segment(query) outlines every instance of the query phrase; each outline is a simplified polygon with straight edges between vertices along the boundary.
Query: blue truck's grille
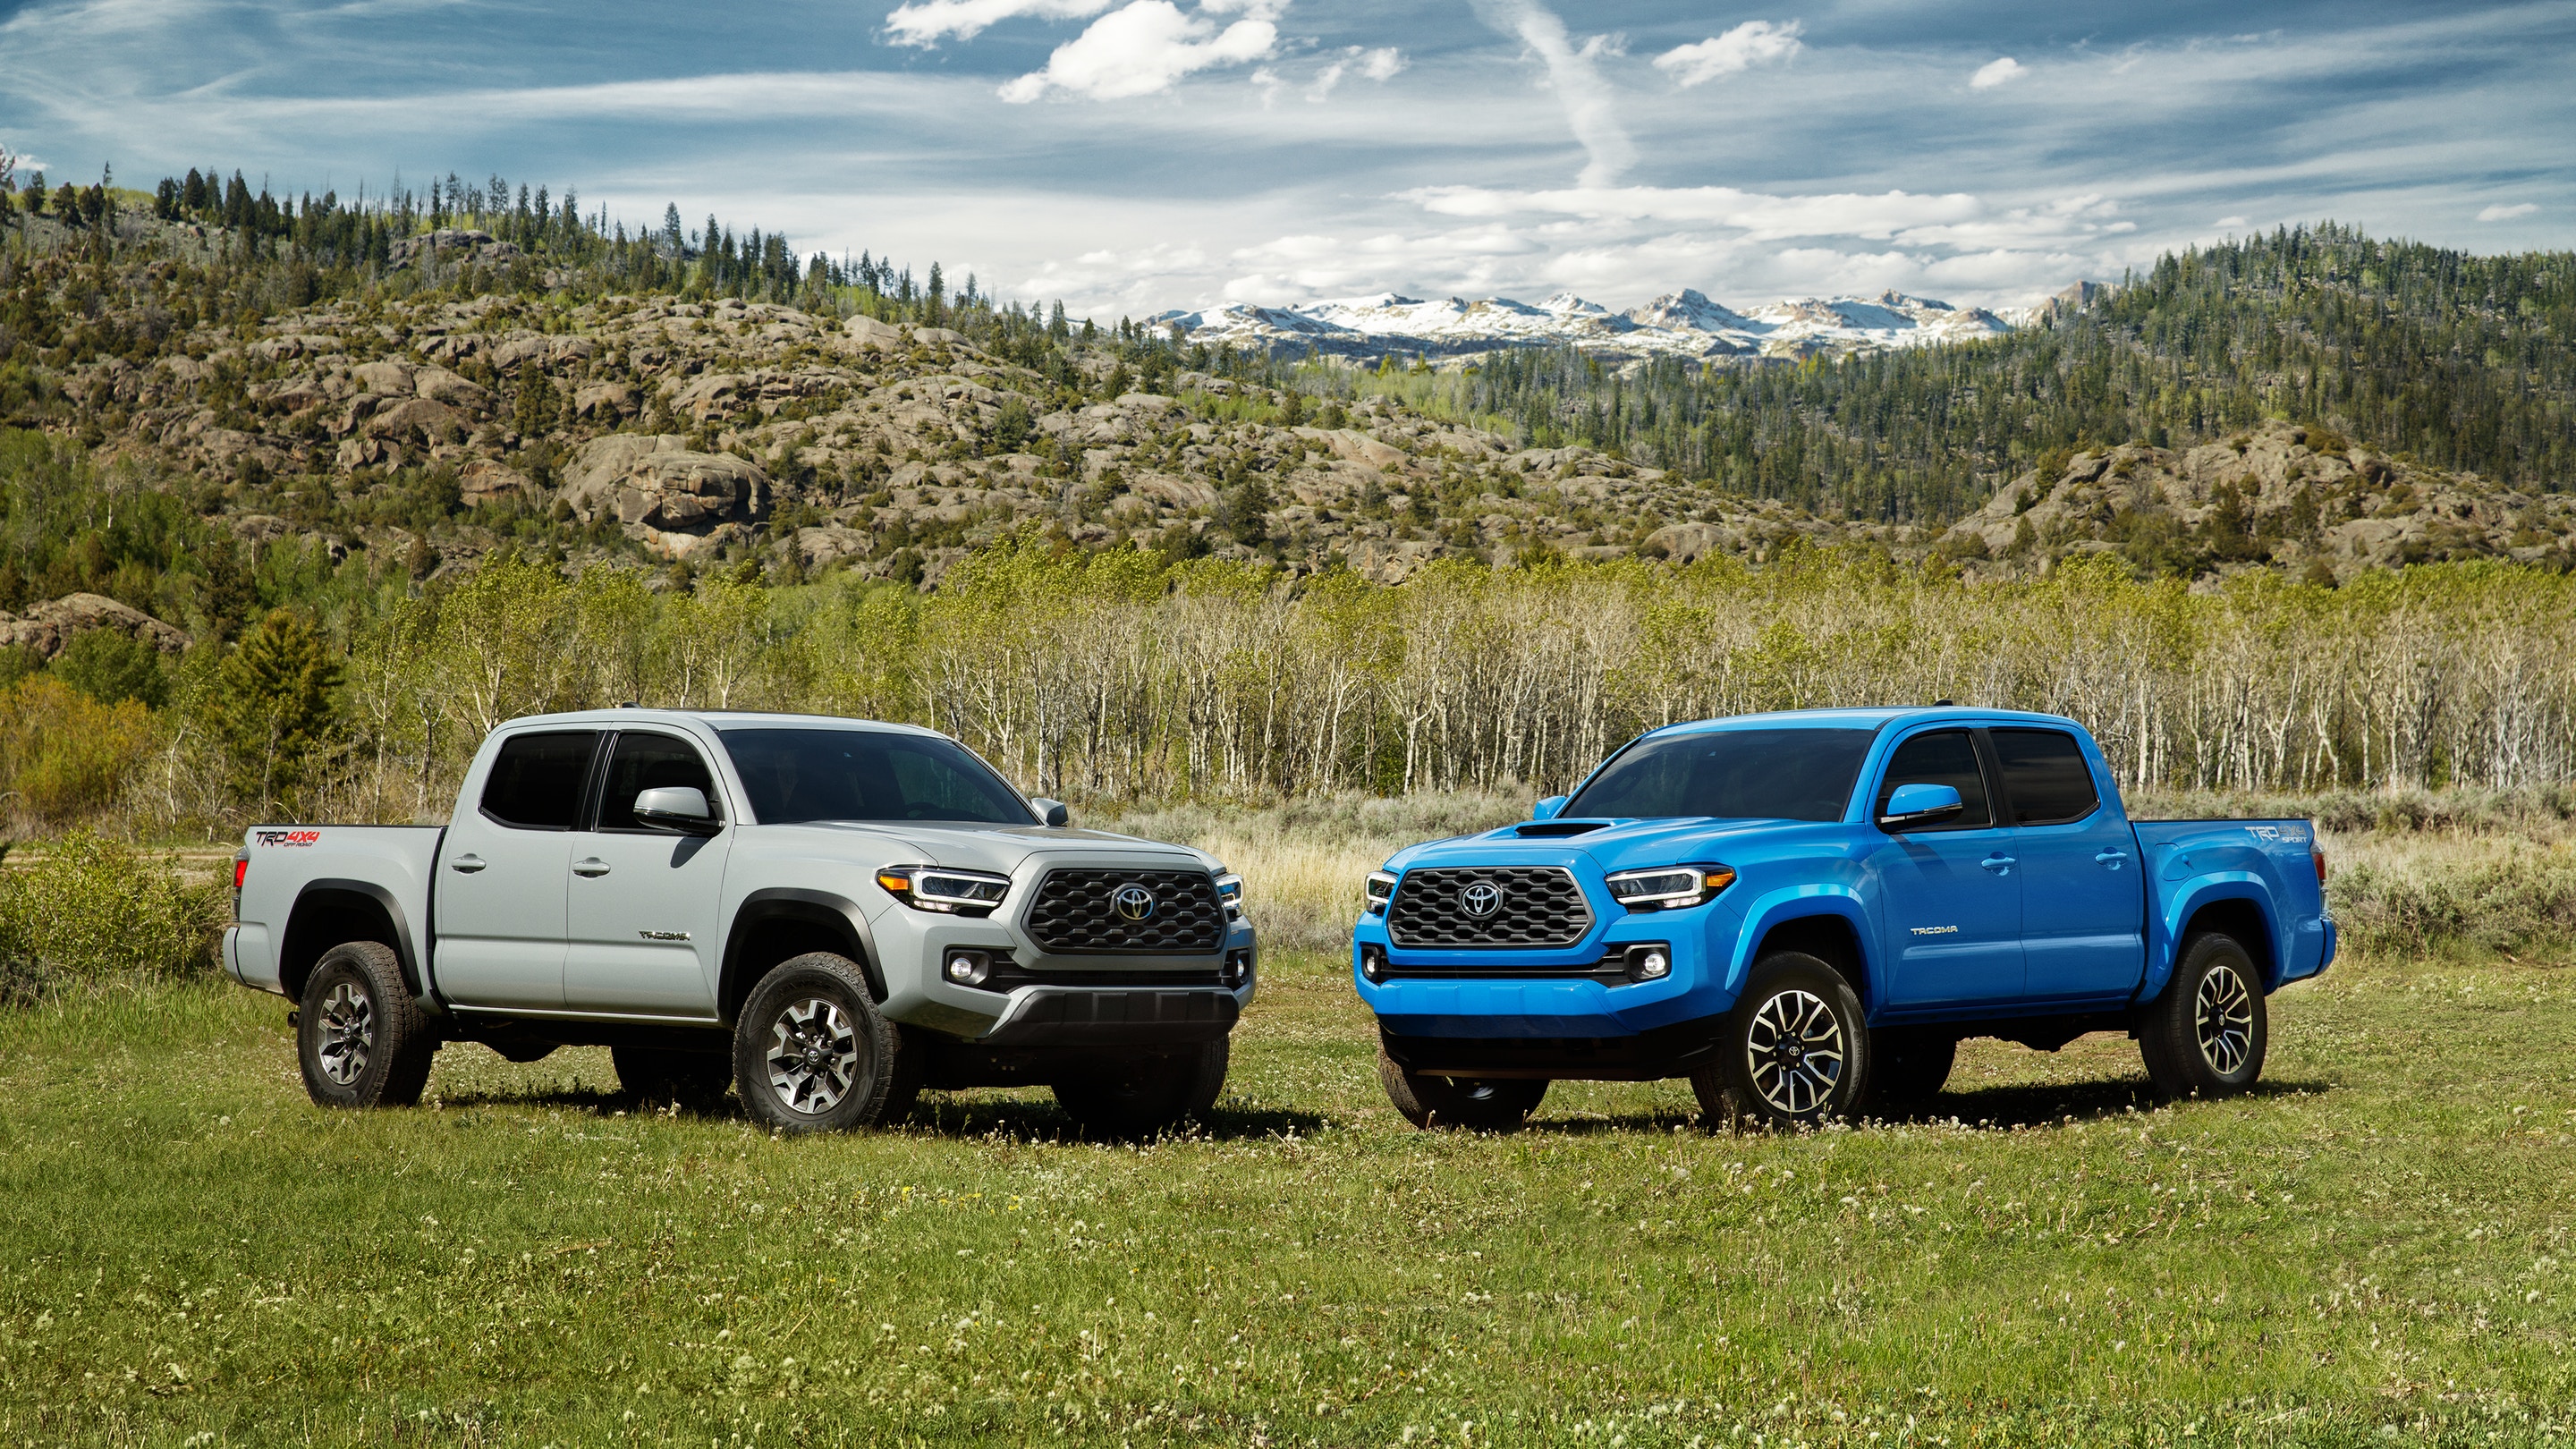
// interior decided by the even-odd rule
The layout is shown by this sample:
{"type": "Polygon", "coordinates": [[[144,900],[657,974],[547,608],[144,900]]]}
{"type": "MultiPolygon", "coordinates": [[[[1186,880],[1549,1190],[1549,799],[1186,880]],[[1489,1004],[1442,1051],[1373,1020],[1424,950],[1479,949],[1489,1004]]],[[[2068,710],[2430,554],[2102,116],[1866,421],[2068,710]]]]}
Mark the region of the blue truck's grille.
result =
{"type": "Polygon", "coordinates": [[[1052,954],[1210,954],[1223,944],[1227,921],[1212,878],[1202,871],[1060,868],[1049,871],[1040,881],[1024,924],[1029,936],[1052,954]],[[1152,903],[1140,919],[1121,909],[1121,892],[1139,888],[1152,903]]]}
{"type": "Polygon", "coordinates": [[[1593,917],[1570,872],[1560,867],[1425,868],[1405,873],[1387,913],[1390,936],[1396,945],[1409,948],[1545,949],[1572,946],[1589,931],[1593,917]]]}

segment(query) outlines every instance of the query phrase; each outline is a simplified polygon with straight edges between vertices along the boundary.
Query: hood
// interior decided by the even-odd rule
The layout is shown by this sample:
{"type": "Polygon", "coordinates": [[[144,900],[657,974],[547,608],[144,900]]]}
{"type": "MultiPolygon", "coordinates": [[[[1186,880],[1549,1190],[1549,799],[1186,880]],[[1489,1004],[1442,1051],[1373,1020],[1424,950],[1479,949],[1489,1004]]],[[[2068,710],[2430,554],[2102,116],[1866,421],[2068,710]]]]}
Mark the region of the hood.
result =
{"type": "Polygon", "coordinates": [[[1219,867],[1215,857],[1188,847],[1088,829],[953,822],[908,821],[904,822],[816,822],[803,827],[856,841],[868,837],[885,842],[886,859],[863,862],[868,865],[914,863],[1010,874],[1033,855],[1074,856],[1089,854],[1127,858],[1161,856],[1188,867],[1213,870],[1219,867]]]}
{"type": "Polygon", "coordinates": [[[1604,873],[1689,863],[1726,862],[1730,851],[1741,851],[1758,841],[1771,843],[1790,833],[1839,832],[1839,823],[1769,819],[1752,820],[1695,817],[1525,822],[1476,835],[1424,843],[1399,852],[1386,863],[1398,871],[1418,866],[1567,865],[1586,859],[1604,873]]]}

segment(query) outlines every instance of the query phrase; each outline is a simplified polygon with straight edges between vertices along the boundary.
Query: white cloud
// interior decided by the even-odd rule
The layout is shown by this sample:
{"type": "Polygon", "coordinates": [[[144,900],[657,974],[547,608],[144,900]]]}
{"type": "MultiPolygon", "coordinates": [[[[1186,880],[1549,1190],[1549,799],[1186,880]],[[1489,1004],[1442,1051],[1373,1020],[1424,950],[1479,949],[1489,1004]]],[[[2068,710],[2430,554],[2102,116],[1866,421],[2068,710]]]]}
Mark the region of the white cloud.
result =
{"type": "Polygon", "coordinates": [[[1405,69],[1408,62],[1399,50],[1392,47],[1372,49],[1351,45],[1343,50],[1342,56],[1320,71],[1307,94],[1308,100],[1319,102],[1327,99],[1345,75],[1355,69],[1363,77],[1373,81],[1384,82],[1405,69]]]}
{"type": "Polygon", "coordinates": [[[1095,21],[1076,39],[1056,48],[1045,70],[1018,77],[998,92],[1006,102],[1027,103],[1055,88],[1101,100],[1129,98],[1168,90],[1179,78],[1199,70],[1248,62],[1272,54],[1278,30],[1269,17],[1280,7],[1237,0],[1202,6],[1202,11],[1249,9],[1253,14],[1220,30],[1203,14],[1187,15],[1168,0],[1137,0],[1095,21]]]}
{"type": "Polygon", "coordinates": [[[1530,0],[1473,0],[1489,27],[1518,38],[1542,59],[1576,140],[1584,147],[1590,159],[1579,180],[1586,187],[1608,185],[1635,160],[1635,149],[1612,104],[1612,91],[1594,63],[1601,54],[1617,49],[1611,38],[1595,36],[1578,50],[1571,42],[1560,18],[1530,0]]]}
{"type": "Polygon", "coordinates": [[[1048,19],[1086,18],[1108,8],[1113,0],[918,0],[898,6],[886,19],[888,38],[897,45],[927,46],[946,36],[969,39],[997,22],[1025,15],[1048,19]]]}
{"type": "Polygon", "coordinates": [[[2219,218],[2215,225],[2222,228],[2241,229],[2250,225],[2249,218],[2239,215],[2232,215],[2219,218]]]}
{"type": "Polygon", "coordinates": [[[2536,212],[2539,208],[2534,203],[2489,205],[2476,214],[2479,222],[2491,222],[2516,219],[2536,212]]]}
{"type": "Polygon", "coordinates": [[[1678,87],[1687,89],[1720,77],[1741,73],[1753,66],[1785,61],[1803,49],[1800,22],[1793,20],[1783,24],[1753,19],[1701,42],[1680,46],[1654,58],[1653,65],[1671,75],[1678,87]]]}
{"type": "Polygon", "coordinates": [[[1970,78],[1971,89],[1986,90],[2001,86],[2026,74],[2026,68],[2009,55],[1997,59],[1979,68],[1970,78]]]}
{"type": "Polygon", "coordinates": [[[1682,223],[1738,229],[1757,239],[1821,236],[1888,238],[1913,229],[1966,226],[1986,217],[1985,204],[1970,194],[1927,195],[1904,192],[1783,196],[1726,188],[1587,187],[1571,190],[1517,192],[1451,185],[1418,189],[1397,195],[1437,214],[1472,217],[1538,214],[1579,217],[1595,221],[1682,223]]]}

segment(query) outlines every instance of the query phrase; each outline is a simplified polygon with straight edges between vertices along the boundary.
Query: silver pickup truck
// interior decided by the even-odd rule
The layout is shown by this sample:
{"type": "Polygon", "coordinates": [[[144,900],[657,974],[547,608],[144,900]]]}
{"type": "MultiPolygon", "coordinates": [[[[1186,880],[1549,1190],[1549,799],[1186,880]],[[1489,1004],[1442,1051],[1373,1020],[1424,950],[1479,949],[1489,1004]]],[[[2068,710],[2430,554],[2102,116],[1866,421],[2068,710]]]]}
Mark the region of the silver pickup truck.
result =
{"type": "Polygon", "coordinates": [[[1044,1084],[1089,1131],[1144,1134],[1208,1109],[1225,1079],[1230,1032],[1255,991],[1256,947],[1239,880],[1209,855],[1181,846],[1070,828],[1062,803],[1025,797],[960,743],[925,729],[828,717],[624,708],[510,720],[482,742],[446,826],[259,825],[238,852],[224,966],[239,983],[291,999],[306,1087],[319,1104],[350,1107],[416,1103],[443,1043],[477,1041],[518,1062],[570,1045],[608,1046],[623,1086],[643,1097],[707,1101],[732,1086],[754,1118],[786,1132],[845,1129],[900,1117],[921,1088],[1044,1084]]]}

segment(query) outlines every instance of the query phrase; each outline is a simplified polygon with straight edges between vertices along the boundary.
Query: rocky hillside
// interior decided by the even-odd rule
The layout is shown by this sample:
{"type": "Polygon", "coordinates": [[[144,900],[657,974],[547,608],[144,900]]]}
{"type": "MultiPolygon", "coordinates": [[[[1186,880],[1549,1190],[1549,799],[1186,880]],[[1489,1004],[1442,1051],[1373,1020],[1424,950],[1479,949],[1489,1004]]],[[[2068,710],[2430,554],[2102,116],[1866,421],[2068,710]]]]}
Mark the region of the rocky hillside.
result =
{"type": "Polygon", "coordinates": [[[343,550],[426,546],[451,564],[472,557],[537,518],[583,525],[587,549],[696,564],[753,558],[800,573],[831,566],[930,580],[969,548],[1005,532],[1036,526],[1092,548],[1139,540],[1168,551],[1275,557],[1296,570],[1347,566],[1390,583],[1441,553],[1506,557],[1546,550],[1593,556],[1717,548],[1755,555],[1794,533],[1827,540],[1841,531],[1779,505],[1732,499],[1586,449],[1521,450],[1491,433],[1436,422],[1379,401],[1347,409],[1201,372],[1173,373],[1162,392],[1141,392],[1108,348],[1080,357],[1068,383],[982,353],[956,331],[814,315],[776,304],[619,297],[557,310],[487,295],[464,302],[321,307],[280,317],[247,335],[200,327],[147,363],[114,356],[72,370],[60,384],[105,451],[221,479],[230,526],[248,539],[310,533],[343,550]],[[453,515],[422,535],[372,503],[453,487],[453,515]]]}
{"type": "MultiPolygon", "coordinates": [[[[970,332],[876,321],[846,292],[808,292],[810,306],[598,288],[472,228],[397,237],[362,291],[295,306],[296,263],[241,270],[236,240],[200,225],[130,221],[132,257],[33,269],[0,258],[0,413],[123,459],[246,545],[289,539],[426,577],[512,541],[588,560],[646,561],[674,576],[720,566],[793,579],[834,568],[928,585],[976,545],[1032,529],[1085,548],[1135,545],[1401,581],[1433,557],[1765,558],[1790,539],[1871,546],[1909,564],[1936,553],[1974,577],[2042,571],[2071,554],[2117,552],[2140,571],[2205,579],[2265,566],[2317,581],[2411,562],[2494,556],[2567,567],[2576,523],[2568,498],[2433,469],[2318,429],[2273,422],[2200,447],[2088,446],[2047,455],[1954,525],[1909,526],[1804,512],[1587,447],[1536,447],[1395,403],[1362,374],[1338,374],[1336,399],[1276,388],[1289,375],[1219,348],[1170,346],[1152,329],[1014,331],[987,301],[970,332]],[[208,302],[209,277],[256,289],[255,306],[208,302]]],[[[0,605],[111,588],[106,571],[55,562],[53,579],[0,605]]]]}

